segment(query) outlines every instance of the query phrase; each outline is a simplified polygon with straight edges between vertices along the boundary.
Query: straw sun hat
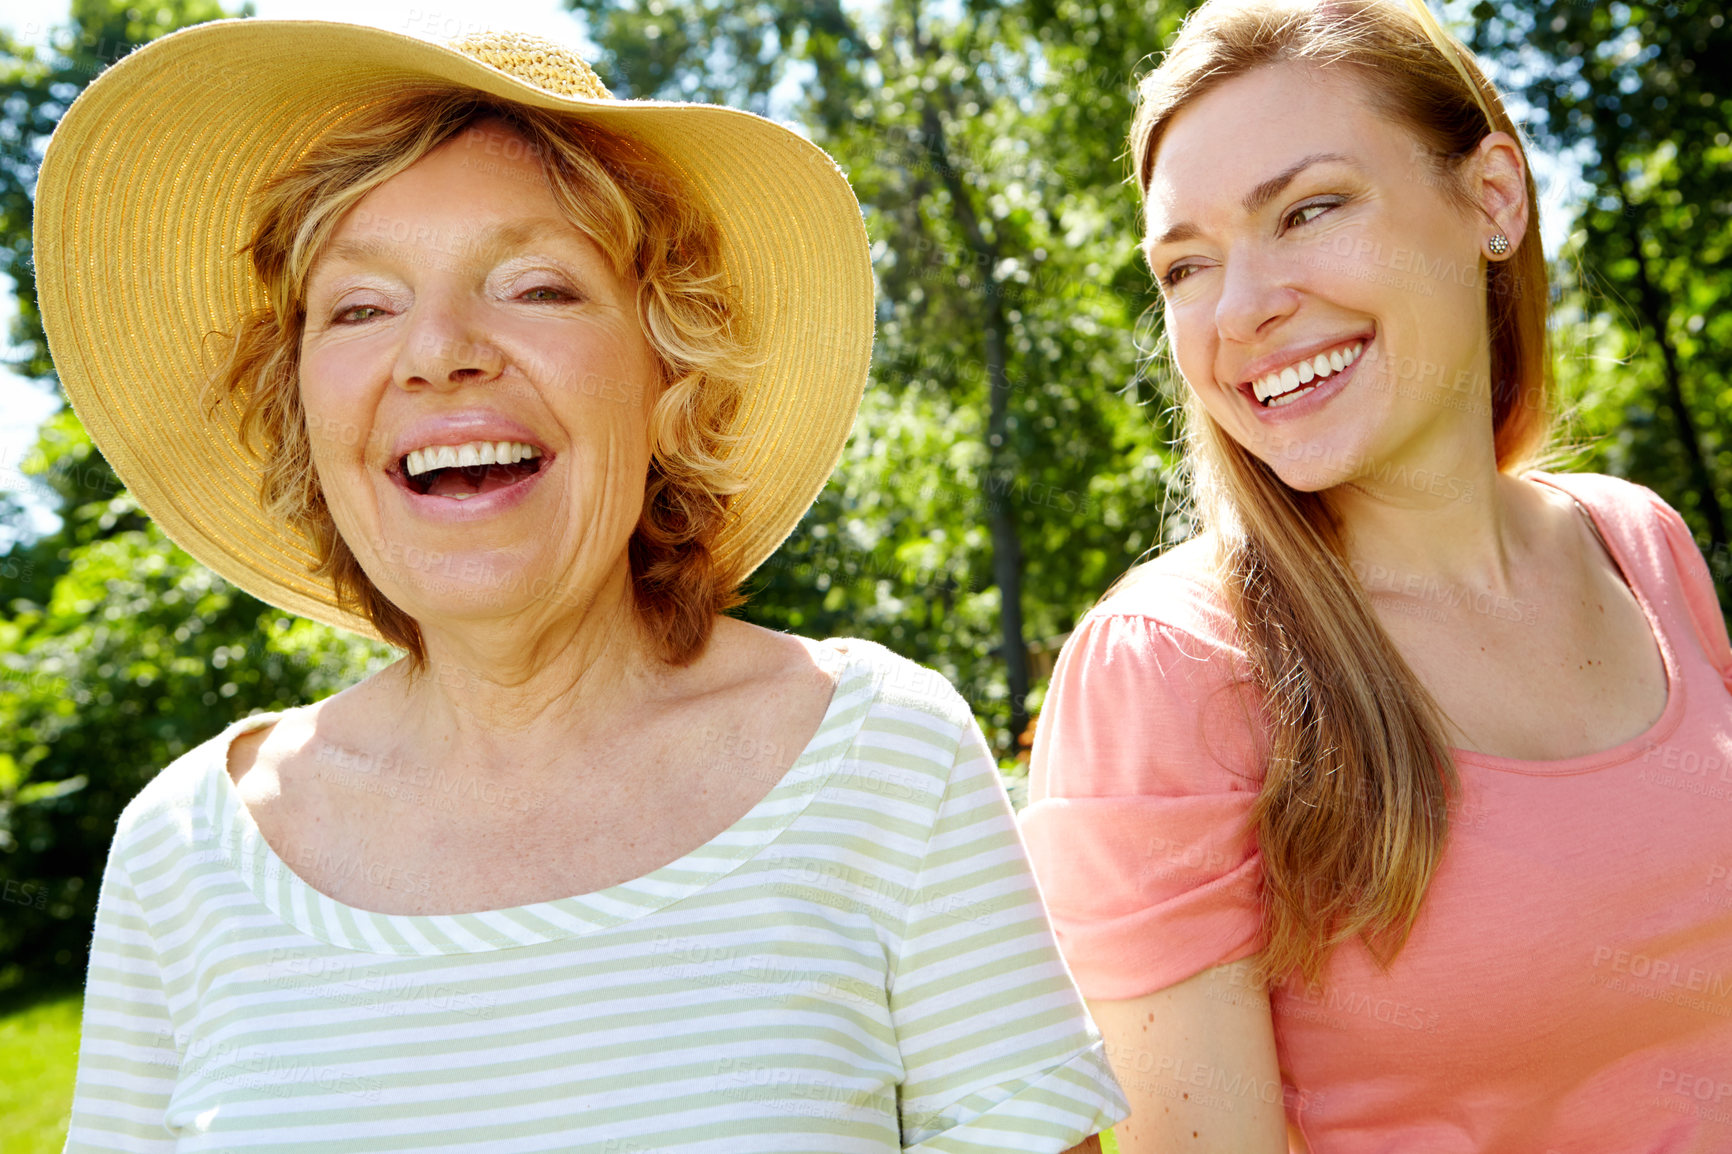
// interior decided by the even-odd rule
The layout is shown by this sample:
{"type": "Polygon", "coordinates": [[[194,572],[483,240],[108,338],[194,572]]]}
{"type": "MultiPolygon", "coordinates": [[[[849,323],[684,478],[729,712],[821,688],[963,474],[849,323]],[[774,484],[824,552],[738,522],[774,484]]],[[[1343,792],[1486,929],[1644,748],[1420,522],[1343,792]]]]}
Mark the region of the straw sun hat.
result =
{"type": "Polygon", "coordinates": [[[144,46],[95,79],[68,110],[47,148],[36,195],[34,240],[40,308],[56,368],[73,407],[117,475],[172,540],[223,577],[273,606],[376,637],[367,620],[339,608],[333,587],[309,576],[314,553],[301,535],[267,518],[257,501],[261,465],[242,445],[226,409],[207,419],[199,401],[219,335],[267,304],[264,288],[240,250],[249,239],[254,194],[349,112],[419,83],[465,87],[530,106],[569,113],[653,148],[674,168],[720,226],[723,267],[737,289],[743,335],[765,361],[735,417],[739,470],[746,483],[712,549],[724,571],[743,579],[777,548],[810,506],[839,459],[863,393],[872,342],[873,292],[867,240],[856,198],[830,157],[792,131],[748,112],[714,106],[614,99],[583,60],[551,41],[509,34],[484,34],[441,45],[369,27],[313,21],[224,20],[185,29],[144,46]]]}

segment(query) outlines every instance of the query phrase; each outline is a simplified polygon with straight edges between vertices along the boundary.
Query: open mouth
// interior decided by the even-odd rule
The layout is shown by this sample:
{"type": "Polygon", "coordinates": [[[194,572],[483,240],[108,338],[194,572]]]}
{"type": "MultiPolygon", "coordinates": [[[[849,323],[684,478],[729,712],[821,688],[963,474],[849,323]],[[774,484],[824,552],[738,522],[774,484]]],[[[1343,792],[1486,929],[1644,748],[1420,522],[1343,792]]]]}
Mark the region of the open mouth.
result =
{"type": "Polygon", "coordinates": [[[1275,408],[1290,404],[1325,384],[1330,378],[1344,374],[1355,364],[1364,351],[1369,338],[1359,337],[1295,363],[1242,386],[1262,408],[1275,408]]]}
{"type": "Polygon", "coordinates": [[[458,446],[439,446],[413,451],[399,460],[397,470],[405,486],[416,494],[462,500],[507,488],[539,473],[547,459],[539,447],[520,442],[472,442],[458,446]]]}

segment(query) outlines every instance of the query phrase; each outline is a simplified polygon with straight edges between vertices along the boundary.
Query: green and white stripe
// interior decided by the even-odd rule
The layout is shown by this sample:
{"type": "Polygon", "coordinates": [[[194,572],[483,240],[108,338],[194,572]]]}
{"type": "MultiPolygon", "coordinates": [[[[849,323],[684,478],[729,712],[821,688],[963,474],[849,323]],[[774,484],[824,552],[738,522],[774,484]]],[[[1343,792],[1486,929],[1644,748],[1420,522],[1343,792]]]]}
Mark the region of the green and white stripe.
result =
{"type": "Polygon", "coordinates": [[[792,768],[744,818],[708,844],[648,875],[596,893],[511,909],[450,916],[385,915],[347,907],[306,886],[266,845],[225,772],[228,741],[274,714],[240,722],[166,768],[124,812],[102,885],[68,1151],[692,1151],[718,1154],[1061,1151],[1128,1112],[1047,922],[1001,783],[968,708],[942,678],[865,641],[825,643],[841,665],[839,685],[818,732],[792,768]]]}

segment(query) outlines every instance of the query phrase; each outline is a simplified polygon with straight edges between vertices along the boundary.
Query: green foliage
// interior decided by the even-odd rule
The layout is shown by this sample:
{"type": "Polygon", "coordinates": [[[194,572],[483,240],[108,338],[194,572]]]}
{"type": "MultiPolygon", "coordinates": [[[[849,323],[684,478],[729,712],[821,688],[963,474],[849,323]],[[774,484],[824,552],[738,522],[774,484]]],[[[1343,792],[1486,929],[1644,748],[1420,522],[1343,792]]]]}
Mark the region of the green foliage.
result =
{"type": "MultiPolygon", "coordinates": [[[[0,879],[0,988],[28,972],[35,981],[81,982],[101,871],[119,812],[156,771],[236,718],[258,709],[279,709],[325,696],[386,658],[385,648],[279,613],[228,585],[177,549],[140,513],[69,409],[48,420],[22,473],[60,508],[62,529],[0,555],[0,879]]],[[[44,377],[51,371],[29,274],[30,213],[27,193],[45,136],[84,82],[130,48],[183,25],[225,15],[211,0],[177,0],[140,11],[118,0],[76,0],[73,27],[56,39],[66,50],[43,54],[0,41],[0,68],[9,98],[0,104],[0,257],[18,282],[20,371],[44,377]]],[[[0,515],[22,516],[15,500],[0,515]]]]}
{"type": "MultiPolygon", "coordinates": [[[[1124,154],[1136,72],[1176,29],[1186,3],[972,0],[959,4],[802,5],[783,0],[573,0],[606,55],[602,74],[621,95],[683,96],[791,114],[841,163],[863,201],[880,295],[872,383],[838,473],[782,550],[752,580],[746,617],[775,628],[870,637],[948,674],[970,698],[1009,767],[1025,708],[1037,706],[1049,646],[1142,551],[1185,534],[1168,406],[1136,369],[1156,298],[1136,250],[1137,206],[1124,154]],[[1008,657],[1032,640],[1033,666],[1018,675],[1008,657]]],[[[47,423],[25,471],[64,517],[60,531],[0,554],[0,899],[0,985],[22,973],[79,982],[102,865],[119,811],[153,773],[239,716],[319,699],[389,658],[385,649],[271,610],[192,563],[140,514],[69,411],[47,423]]],[[[1732,319],[1715,305],[1727,296],[1732,43],[1713,2],[1603,5],[1525,0],[1477,8],[1476,42],[1544,116],[1534,127],[1542,149],[1583,152],[1592,193],[1569,243],[1559,324],[1560,376],[1592,465],[1646,482],[1679,506],[1708,540],[1723,589],[1732,578],[1732,554],[1713,530],[1713,505],[1731,511],[1732,319]]],[[[0,265],[17,283],[19,372],[51,379],[30,276],[30,190],[45,137],[83,83],[138,42],[220,13],[213,0],[167,0],[145,11],[120,0],[77,0],[63,50],[34,52],[0,38],[0,265]]],[[[0,522],[19,524],[20,506],[0,493],[0,522]]]]}
{"type": "Polygon", "coordinates": [[[864,10],[760,0],[745,3],[577,0],[592,38],[604,49],[603,78],[635,95],[720,99],[764,109],[779,81],[798,89],[798,119],[841,164],[864,205],[881,301],[871,385],[843,463],[824,494],[754,587],[745,615],[774,627],[867,635],[947,673],[968,695],[1002,752],[1011,752],[1026,707],[1005,654],[1068,630],[1113,579],[1178,524],[1165,516],[1174,477],[1165,412],[1135,380],[1134,325],[1155,298],[1138,254],[1136,196],[1122,184],[1133,65],[1183,9],[1176,4],[1094,8],[974,2],[959,9],[904,1],[864,10]],[[1007,621],[1006,599],[1015,599],[1022,622],[1007,621]]]}
{"type": "Polygon", "coordinates": [[[1726,608],[1732,612],[1732,555],[1727,528],[1732,506],[1732,315],[1721,304],[1732,295],[1732,22],[1719,0],[1599,4],[1543,0],[1518,4],[1476,4],[1475,47],[1500,63],[1538,115],[1530,128],[1541,148],[1581,155],[1589,191],[1559,263],[1559,386],[1576,407],[1576,434],[1590,444],[1582,466],[1639,479],[1680,509],[1704,541],[1726,608]]]}
{"type": "MultiPolygon", "coordinates": [[[[25,895],[0,918],[0,957],[42,975],[74,976],[82,970],[101,867],[119,812],[154,773],[232,719],[260,709],[281,709],[326,696],[383,656],[381,648],[268,608],[196,564],[147,523],[141,528],[120,528],[73,548],[45,603],[9,597],[10,616],[0,626],[0,887],[25,895]]],[[[95,522],[137,520],[137,510],[128,494],[112,498],[95,522]]]]}

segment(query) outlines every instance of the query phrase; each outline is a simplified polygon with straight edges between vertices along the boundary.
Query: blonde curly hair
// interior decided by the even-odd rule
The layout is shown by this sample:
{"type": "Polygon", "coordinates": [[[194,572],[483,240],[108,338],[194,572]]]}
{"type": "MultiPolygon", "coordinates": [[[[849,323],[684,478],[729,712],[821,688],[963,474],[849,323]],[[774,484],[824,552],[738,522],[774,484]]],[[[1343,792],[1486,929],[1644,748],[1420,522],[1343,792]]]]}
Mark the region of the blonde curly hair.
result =
{"type": "Polygon", "coordinates": [[[720,571],[709,547],[742,483],[728,459],[729,429],[748,375],[756,366],[738,332],[731,289],[723,277],[717,228],[662,159],[644,146],[581,121],[463,89],[437,88],[403,92],[352,114],[261,192],[247,253],[271,303],[247,318],[231,336],[227,359],[207,387],[208,409],[233,406],[242,440],[262,460],[261,505],[308,538],[318,559],[311,573],[331,580],[344,607],[368,619],[389,643],[406,650],[417,672],[426,660],[420,625],[378,591],[336,529],[315,471],[299,388],[299,354],[310,269],[348,212],[368,193],[482,120],[501,120],[522,136],[545,169],[556,199],[571,222],[601,249],[618,275],[636,283],[639,322],[661,368],[663,390],[650,416],[652,447],[643,512],[628,547],[636,608],[644,628],[667,662],[686,665],[703,651],[718,613],[740,603],[738,579],[720,571]]]}

